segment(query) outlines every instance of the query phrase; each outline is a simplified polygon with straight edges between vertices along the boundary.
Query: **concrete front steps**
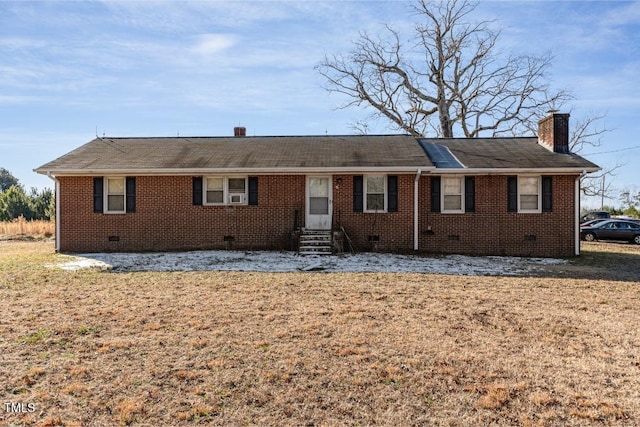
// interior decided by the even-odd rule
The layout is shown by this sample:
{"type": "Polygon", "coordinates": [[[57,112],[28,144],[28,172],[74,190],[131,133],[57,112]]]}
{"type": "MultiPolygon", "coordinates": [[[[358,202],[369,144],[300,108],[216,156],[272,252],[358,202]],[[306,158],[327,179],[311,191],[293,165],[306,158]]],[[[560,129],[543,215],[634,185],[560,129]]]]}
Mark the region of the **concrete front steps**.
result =
{"type": "Polygon", "coordinates": [[[299,241],[299,254],[304,255],[330,255],[332,252],[332,232],[329,230],[315,230],[303,229],[299,241]]]}

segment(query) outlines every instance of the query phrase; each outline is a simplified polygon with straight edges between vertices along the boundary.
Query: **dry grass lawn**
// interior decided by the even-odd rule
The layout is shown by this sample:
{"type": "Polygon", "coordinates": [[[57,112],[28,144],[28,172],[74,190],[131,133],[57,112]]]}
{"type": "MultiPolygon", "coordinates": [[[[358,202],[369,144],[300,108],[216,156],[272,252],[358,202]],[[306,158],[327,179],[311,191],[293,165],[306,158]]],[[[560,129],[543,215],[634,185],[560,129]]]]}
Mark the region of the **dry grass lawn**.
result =
{"type": "Polygon", "coordinates": [[[548,277],[475,277],[412,274],[240,273],[219,272],[117,273],[91,271],[68,272],[43,267],[60,259],[50,242],[0,242],[0,405],[0,424],[49,426],[172,425],[516,425],[531,426],[640,425],[640,248],[629,245],[586,244],[587,253],[569,266],[550,269],[548,277]],[[34,404],[35,412],[6,413],[6,403],[34,404]]]}

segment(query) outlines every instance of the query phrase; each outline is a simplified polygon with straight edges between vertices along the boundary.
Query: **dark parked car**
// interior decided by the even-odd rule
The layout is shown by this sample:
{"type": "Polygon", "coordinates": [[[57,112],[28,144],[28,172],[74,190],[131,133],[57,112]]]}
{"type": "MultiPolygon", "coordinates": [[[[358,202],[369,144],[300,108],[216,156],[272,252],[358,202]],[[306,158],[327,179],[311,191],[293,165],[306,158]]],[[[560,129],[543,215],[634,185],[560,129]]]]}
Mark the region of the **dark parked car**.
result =
{"type": "Polygon", "coordinates": [[[615,240],[628,241],[636,244],[640,244],[640,224],[635,222],[620,220],[607,220],[591,225],[592,226],[581,227],[580,232],[581,238],[586,241],[603,240],[615,240]]]}
{"type": "Polygon", "coordinates": [[[608,219],[612,216],[609,212],[605,211],[590,211],[580,217],[580,223],[583,223],[590,220],[599,219],[608,219]]]}
{"type": "Polygon", "coordinates": [[[631,222],[640,223],[640,219],[627,216],[617,216],[610,219],[613,219],[627,221],[631,222]]]}
{"type": "Polygon", "coordinates": [[[594,226],[596,224],[608,220],[606,219],[592,219],[594,220],[589,220],[580,224],[580,227],[594,226]]]}

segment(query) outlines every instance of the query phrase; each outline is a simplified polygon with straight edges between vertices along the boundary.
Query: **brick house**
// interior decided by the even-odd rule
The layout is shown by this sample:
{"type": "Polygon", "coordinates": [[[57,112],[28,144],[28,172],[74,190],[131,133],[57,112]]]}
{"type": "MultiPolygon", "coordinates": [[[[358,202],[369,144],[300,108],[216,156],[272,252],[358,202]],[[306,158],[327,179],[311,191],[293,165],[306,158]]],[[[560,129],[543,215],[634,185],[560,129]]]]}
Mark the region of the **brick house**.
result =
{"type": "Polygon", "coordinates": [[[296,250],[301,234],[308,230],[337,230],[358,251],[428,252],[484,255],[563,256],[579,255],[579,183],[582,175],[599,170],[598,166],[568,151],[568,114],[552,114],[539,122],[539,137],[460,139],[415,138],[407,135],[247,137],[244,128],[235,128],[235,137],[98,138],[34,170],[56,180],[56,250],[61,252],[150,251],[202,249],[265,249],[296,250]]]}

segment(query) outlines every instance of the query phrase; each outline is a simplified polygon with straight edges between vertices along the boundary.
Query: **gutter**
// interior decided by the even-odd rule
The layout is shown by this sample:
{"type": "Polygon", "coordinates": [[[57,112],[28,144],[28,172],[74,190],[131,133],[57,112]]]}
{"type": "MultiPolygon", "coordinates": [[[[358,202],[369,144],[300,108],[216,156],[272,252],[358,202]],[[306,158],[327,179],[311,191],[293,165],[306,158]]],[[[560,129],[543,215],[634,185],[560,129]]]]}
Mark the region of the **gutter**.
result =
{"type": "Polygon", "coordinates": [[[433,171],[433,173],[441,175],[449,174],[454,175],[511,175],[515,174],[560,175],[571,175],[584,172],[596,172],[602,169],[598,167],[591,167],[587,168],[583,167],[558,167],[556,168],[549,167],[545,168],[438,168],[433,171]]]}
{"type": "Polygon", "coordinates": [[[419,180],[422,174],[422,170],[418,168],[414,181],[414,241],[414,252],[419,250],[419,191],[419,180]]]}
{"type": "MultiPolygon", "coordinates": [[[[327,174],[382,173],[415,174],[416,167],[433,169],[435,172],[435,167],[423,166],[348,166],[346,167],[282,167],[250,168],[234,167],[226,168],[222,167],[212,168],[146,168],[116,169],[60,169],[53,172],[58,176],[101,176],[105,175],[152,176],[177,176],[184,175],[188,176],[214,174],[233,174],[278,175],[327,174]]],[[[37,173],[44,174],[51,173],[47,169],[35,169],[37,173]]]]}
{"type": "Polygon", "coordinates": [[[58,179],[52,175],[50,171],[47,171],[46,176],[53,180],[55,183],[54,195],[55,199],[55,251],[59,253],[60,247],[60,191],[60,187],[58,179]]]}
{"type": "Polygon", "coordinates": [[[583,170],[580,175],[576,177],[575,182],[575,191],[574,189],[575,197],[574,231],[575,247],[575,255],[578,256],[580,255],[580,183],[582,178],[588,173],[587,170],[583,170]]]}
{"type": "MultiPolygon", "coordinates": [[[[381,173],[388,173],[411,174],[416,173],[416,167],[418,167],[425,173],[442,175],[446,174],[473,175],[539,174],[558,175],[571,175],[584,172],[595,172],[602,169],[598,167],[524,168],[436,168],[432,166],[367,166],[349,167],[289,167],[243,168],[239,167],[229,168],[156,168],[108,169],[61,169],[53,171],[57,176],[99,176],[108,175],[165,176],[222,174],[288,175],[311,174],[313,173],[326,174],[381,173]]],[[[35,172],[42,174],[51,174],[52,171],[44,169],[35,169],[35,172]]]]}

